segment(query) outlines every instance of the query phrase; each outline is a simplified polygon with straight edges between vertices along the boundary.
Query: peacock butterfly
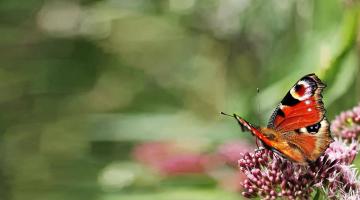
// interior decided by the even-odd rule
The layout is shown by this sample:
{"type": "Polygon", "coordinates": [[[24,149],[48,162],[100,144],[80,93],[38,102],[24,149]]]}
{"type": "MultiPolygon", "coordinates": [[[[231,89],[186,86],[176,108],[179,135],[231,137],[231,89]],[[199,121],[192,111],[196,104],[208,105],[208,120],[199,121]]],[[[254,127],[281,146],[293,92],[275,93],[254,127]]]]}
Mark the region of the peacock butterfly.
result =
{"type": "Polygon", "coordinates": [[[308,74],[300,79],[288,92],[276,108],[271,116],[267,127],[258,128],[234,113],[233,116],[237,121],[243,130],[247,129],[260,140],[265,147],[282,156],[294,162],[304,165],[314,161],[321,156],[333,140],[330,133],[329,124],[325,116],[325,111],[322,99],[322,90],[327,86],[314,74],[308,74]]]}

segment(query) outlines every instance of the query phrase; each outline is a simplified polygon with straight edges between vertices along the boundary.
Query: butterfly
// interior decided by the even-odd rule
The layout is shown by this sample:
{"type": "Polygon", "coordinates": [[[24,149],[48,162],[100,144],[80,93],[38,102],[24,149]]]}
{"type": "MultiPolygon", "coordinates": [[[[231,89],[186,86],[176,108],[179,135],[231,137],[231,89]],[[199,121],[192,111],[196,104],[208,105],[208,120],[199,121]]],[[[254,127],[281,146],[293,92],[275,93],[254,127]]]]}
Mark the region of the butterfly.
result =
{"type": "MultiPolygon", "coordinates": [[[[258,128],[236,114],[232,115],[237,121],[242,129],[248,130],[260,140],[265,148],[269,149],[290,161],[304,165],[315,161],[323,154],[330,144],[334,141],[331,136],[329,127],[329,123],[325,115],[325,110],[321,93],[326,86],[314,73],[306,75],[296,82],[296,83],[288,92],[274,111],[269,120],[267,127],[258,128]]],[[[221,112],[225,115],[229,115],[228,114],[221,112]]]]}

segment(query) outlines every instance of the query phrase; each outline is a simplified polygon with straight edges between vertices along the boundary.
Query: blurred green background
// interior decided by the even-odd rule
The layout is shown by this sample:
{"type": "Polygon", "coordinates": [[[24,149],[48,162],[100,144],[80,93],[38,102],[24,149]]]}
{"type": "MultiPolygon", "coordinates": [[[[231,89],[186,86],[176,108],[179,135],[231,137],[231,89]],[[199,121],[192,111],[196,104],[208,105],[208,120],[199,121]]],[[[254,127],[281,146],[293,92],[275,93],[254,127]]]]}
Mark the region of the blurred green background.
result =
{"type": "Polygon", "coordinates": [[[219,146],[235,140],[254,142],[250,134],[241,132],[235,121],[219,115],[220,111],[237,113],[255,124],[265,125],[272,110],[296,81],[305,74],[315,72],[329,85],[324,93],[324,100],[330,120],[338,113],[357,104],[360,98],[359,41],[359,8],[356,0],[287,0],[160,0],[156,1],[142,0],[2,0],[0,4],[0,111],[0,200],[74,200],[157,199],[188,200],[242,199],[237,189],[229,189],[230,182],[221,184],[217,178],[231,169],[222,165],[221,170],[172,176],[162,174],[151,167],[152,157],[142,153],[134,158],[134,150],[138,145],[156,141],[175,142],[193,154],[212,155],[219,146]]]}

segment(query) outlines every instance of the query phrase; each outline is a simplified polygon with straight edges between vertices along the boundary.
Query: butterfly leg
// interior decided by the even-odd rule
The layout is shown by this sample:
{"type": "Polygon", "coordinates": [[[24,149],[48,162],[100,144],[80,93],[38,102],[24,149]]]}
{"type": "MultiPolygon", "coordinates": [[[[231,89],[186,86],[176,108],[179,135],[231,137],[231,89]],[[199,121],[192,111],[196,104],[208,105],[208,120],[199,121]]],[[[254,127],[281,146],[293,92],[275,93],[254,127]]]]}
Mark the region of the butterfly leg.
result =
{"type": "Polygon", "coordinates": [[[255,150],[255,154],[256,153],[265,149],[263,146],[259,145],[259,140],[256,136],[256,143],[257,149],[255,150]]]}
{"type": "Polygon", "coordinates": [[[256,145],[259,150],[259,141],[257,137],[255,138],[256,142],[256,145]]]}
{"type": "Polygon", "coordinates": [[[265,150],[265,148],[261,146],[262,147],[258,147],[255,151],[255,154],[263,150],[265,150]]]}

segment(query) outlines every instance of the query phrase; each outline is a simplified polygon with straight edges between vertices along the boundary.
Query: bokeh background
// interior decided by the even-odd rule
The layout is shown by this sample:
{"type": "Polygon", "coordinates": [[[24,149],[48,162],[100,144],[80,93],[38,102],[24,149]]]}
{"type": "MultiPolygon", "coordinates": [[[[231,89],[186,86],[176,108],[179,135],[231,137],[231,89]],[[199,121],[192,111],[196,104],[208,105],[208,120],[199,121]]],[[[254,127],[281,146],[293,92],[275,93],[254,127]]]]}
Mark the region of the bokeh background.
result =
{"type": "Polygon", "coordinates": [[[155,199],[190,200],[241,199],[241,176],[236,169],[236,160],[241,152],[254,149],[254,139],[247,133],[242,133],[234,120],[220,115],[220,111],[237,113],[255,124],[265,126],[272,110],[294,83],[305,74],[315,72],[328,84],[324,97],[329,119],[333,119],[336,114],[357,104],[360,98],[359,41],[359,16],[360,9],[356,0],[211,0],[205,1],[193,0],[40,0],[2,0],[0,7],[0,200],[76,200],[155,199]]]}

